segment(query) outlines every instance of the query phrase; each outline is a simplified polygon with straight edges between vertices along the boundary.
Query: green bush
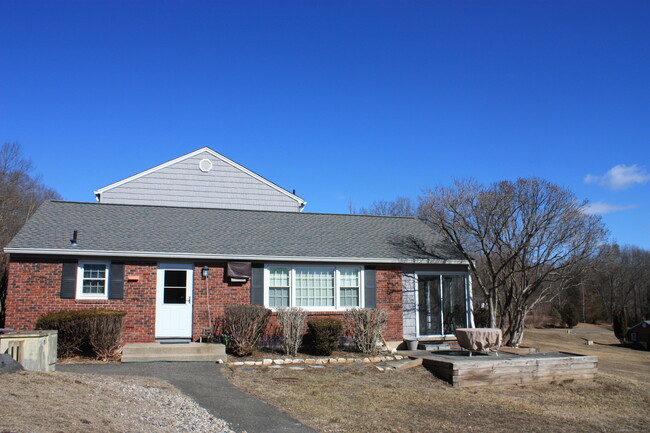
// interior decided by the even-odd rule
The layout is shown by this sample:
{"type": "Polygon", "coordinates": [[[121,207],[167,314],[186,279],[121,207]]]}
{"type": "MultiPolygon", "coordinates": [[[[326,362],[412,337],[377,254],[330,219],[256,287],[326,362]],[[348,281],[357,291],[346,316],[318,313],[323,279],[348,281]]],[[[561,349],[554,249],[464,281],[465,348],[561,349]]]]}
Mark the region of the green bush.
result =
{"type": "Polygon", "coordinates": [[[559,312],[561,317],[561,320],[564,326],[571,328],[575,327],[579,322],[579,312],[576,306],[571,303],[566,303],[559,312]]]}
{"type": "Polygon", "coordinates": [[[110,359],[115,357],[121,344],[121,336],[124,318],[127,313],[123,311],[100,309],[88,309],[84,310],[67,310],[48,313],[42,316],[37,320],[36,329],[53,329],[58,331],[57,354],[59,358],[68,357],[79,354],[91,354],[101,359],[110,359]]]}
{"type": "Polygon", "coordinates": [[[341,321],[333,318],[316,318],[308,321],[308,329],[309,339],[314,352],[320,355],[329,355],[338,347],[340,338],[343,330],[341,321]]]}
{"type": "Polygon", "coordinates": [[[625,336],[627,335],[629,328],[629,321],[628,316],[626,310],[620,310],[614,314],[613,321],[613,326],[615,335],[623,345],[625,342],[625,336]]]}
{"type": "Polygon", "coordinates": [[[272,311],[260,305],[229,305],[225,307],[224,327],[223,332],[230,336],[233,353],[238,356],[246,356],[251,354],[265,331],[272,311]]]}

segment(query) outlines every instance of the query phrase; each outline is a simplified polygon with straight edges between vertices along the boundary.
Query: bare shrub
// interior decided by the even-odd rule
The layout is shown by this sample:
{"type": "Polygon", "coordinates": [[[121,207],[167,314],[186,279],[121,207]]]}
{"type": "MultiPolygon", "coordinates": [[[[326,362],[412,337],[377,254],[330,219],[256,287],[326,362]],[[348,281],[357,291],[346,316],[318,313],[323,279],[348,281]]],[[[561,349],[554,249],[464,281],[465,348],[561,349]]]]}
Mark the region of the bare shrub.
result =
{"type": "Polygon", "coordinates": [[[359,350],[364,353],[369,354],[373,354],[377,352],[377,343],[379,342],[383,328],[388,318],[387,312],[381,309],[365,308],[354,308],[349,310],[345,314],[346,324],[351,331],[353,340],[359,350]]]}
{"type": "Polygon", "coordinates": [[[88,343],[97,357],[102,360],[113,360],[118,358],[121,345],[121,338],[126,312],[109,312],[112,314],[99,314],[88,318],[86,323],[88,343]]]}
{"type": "Polygon", "coordinates": [[[58,331],[57,344],[57,354],[59,358],[63,358],[81,354],[91,353],[100,359],[113,359],[117,356],[121,343],[121,335],[124,317],[127,313],[123,311],[99,309],[87,309],[85,310],[65,310],[48,313],[40,317],[36,323],[36,329],[53,329],[58,331]]]}
{"type": "Polygon", "coordinates": [[[224,329],[225,333],[229,335],[232,346],[233,353],[238,356],[246,356],[251,354],[265,331],[272,311],[260,305],[230,305],[225,307],[224,329]]]}
{"type": "Polygon", "coordinates": [[[296,356],[299,348],[302,342],[305,328],[305,321],[307,316],[307,312],[300,308],[296,307],[289,308],[281,307],[277,309],[278,325],[282,335],[282,346],[285,353],[290,356],[296,356]]]}

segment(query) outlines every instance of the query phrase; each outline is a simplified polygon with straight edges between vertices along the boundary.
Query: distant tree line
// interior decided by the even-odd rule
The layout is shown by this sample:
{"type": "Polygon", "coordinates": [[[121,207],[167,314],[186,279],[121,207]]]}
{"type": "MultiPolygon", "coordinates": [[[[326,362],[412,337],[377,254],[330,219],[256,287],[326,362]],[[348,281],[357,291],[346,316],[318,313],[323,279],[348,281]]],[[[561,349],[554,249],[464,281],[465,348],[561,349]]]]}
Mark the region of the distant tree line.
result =
{"type": "Polygon", "coordinates": [[[42,202],[48,199],[56,199],[61,198],[57,192],[43,184],[38,176],[34,175],[34,168],[32,162],[23,156],[20,144],[16,143],[3,143],[0,147],[0,326],[4,326],[5,307],[7,288],[8,255],[2,251],[42,202]]]}
{"type": "MultiPolygon", "coordinates": [[[[579,200],[568,190],[538,178],[528,178],[483,185],[471,180],[455,182],[452,187],[440,187],[426,191],[417,204],[402,196],[393,201],[376,202],[358,212],[362,214],[417,217],[438,232],[469,261],[475,295],[475,316],[483,320],[482,326],[501,327],[509,345],[518,346],[522,340],[526,317],[532,311],[550,312],[552,307],[570,317],[576,309],[582,321],[610,321],[623,310],[633,323],[650,318],[650,252],[633,246],[622,247],[606,244],[607,231],[600,217],[585,212],[587,202],[579,200]],[[486,309],[477,308],[484,303],[486,309]]],[[[413,254],[435,256],[435,246],[418,244],[414,239],[403,239],[413,254]]]]}
{"type": "Polygon", "coordinates": [[[590,259],[585,271],[577,279],[577,283],[561,296],[556,304],[563,303],[571,303],[577,307],[582,321],[595,323],[600,321],[611,322],[616,315],[624,312],[631,325],[650,318],[650,251],[634,246],[620,246],[616,243],[602,245],[595,256],[590,259]]]}

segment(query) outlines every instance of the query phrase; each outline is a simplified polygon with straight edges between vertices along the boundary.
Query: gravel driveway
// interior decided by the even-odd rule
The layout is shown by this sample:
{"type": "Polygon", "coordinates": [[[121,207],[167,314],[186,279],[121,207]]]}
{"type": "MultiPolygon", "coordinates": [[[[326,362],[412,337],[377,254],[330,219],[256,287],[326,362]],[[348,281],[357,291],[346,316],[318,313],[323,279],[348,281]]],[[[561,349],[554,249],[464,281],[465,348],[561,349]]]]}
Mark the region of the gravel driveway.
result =
{"type": "Polygon", "coordinates": [[[146,363],[109,364],[67,364],[57,365],[57,371],[66,372],[110,375],[156,377],[167,381],[195,400],[202,407],[209,411],[212,415],[229,423],[231,428],[237,432],[258,433],[317,433],[312,429],[307,427],[277,409],[231,385],[221,373],[223,366],[208,362],[148,362],[146,363]]]}

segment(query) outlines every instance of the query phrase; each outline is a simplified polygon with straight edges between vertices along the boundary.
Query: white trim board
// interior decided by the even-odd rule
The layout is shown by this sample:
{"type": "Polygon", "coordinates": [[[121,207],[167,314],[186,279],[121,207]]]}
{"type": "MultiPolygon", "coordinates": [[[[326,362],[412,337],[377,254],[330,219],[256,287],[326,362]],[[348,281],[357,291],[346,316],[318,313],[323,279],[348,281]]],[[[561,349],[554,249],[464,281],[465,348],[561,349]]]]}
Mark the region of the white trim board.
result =
{"type": "Polygon", "coordinates": [[[256,255],[215,254],[180,252],[154,252],[132,251],[102,250],[58,249],[14,248],[5,248],[3,252],[11,254],[50,255],[69,256],[123,257],[141,257],[167,259],[178,259],[201,260],[205,259],[228,260],[268,261],[279,262],[285,261],[292,262],[350,263],[410,264],[433,264],[456,265],[466,265],[470,263],[464,260],[419,259],[397,258],[375,258],[353,257],[319,257],[256,255]]]}
{"type": "Polygon", "coordinates": [[[197,155],[201,153],[206,152],[225,163],[228,164],[294,200],[299,204],[301,212],[307,202],[301,198],[246,168],[213,150],[208,147],[204,147],[197,150],[169,161],[104,187],[94,191],[96,198],[105,192],[114,188],[142,177],[197,155]]]}

